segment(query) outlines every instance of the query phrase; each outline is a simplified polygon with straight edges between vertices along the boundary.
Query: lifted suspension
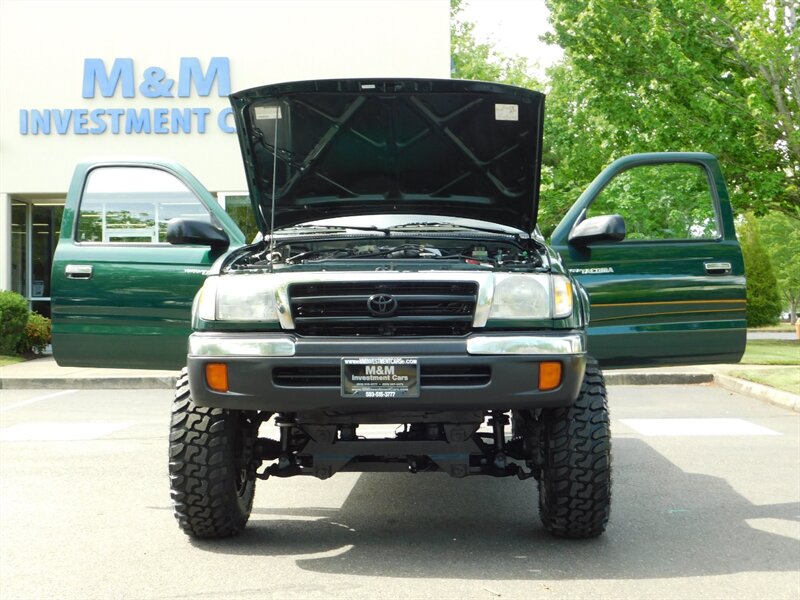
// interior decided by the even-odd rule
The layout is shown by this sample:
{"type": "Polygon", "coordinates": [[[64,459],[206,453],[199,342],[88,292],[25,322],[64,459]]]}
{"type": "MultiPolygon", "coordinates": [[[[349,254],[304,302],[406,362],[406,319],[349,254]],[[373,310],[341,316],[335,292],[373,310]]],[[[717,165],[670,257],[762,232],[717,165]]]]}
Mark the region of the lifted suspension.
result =
{"type": "Polygon", "coordinates": [[[324,480],[339,471],[376,472],[404,471],[413,472],[443,471],[455,477],[483,474],[497,477],[514,476],[524,479],[538,475],[528,459],[522,465],[524,447],[521,441],[514,439],[507,443],[504,435],[509,421],[507,413],[497,411],[491,413],[488,423],[492,429],[491,435],[478,433],[481,422],[461,423],[412,423],[406,426],[392,438],[364,438],[357,435],[358,423],[313,425],[299,422],[295,414],[278,414],[274,420],[280,431],[280,440],[258,438],[252,443],[252,476],[262,479],[300,475],[310,475],[324,480]],[[258,473],[255,469],[264,461],[274,461],[258,473]]]}

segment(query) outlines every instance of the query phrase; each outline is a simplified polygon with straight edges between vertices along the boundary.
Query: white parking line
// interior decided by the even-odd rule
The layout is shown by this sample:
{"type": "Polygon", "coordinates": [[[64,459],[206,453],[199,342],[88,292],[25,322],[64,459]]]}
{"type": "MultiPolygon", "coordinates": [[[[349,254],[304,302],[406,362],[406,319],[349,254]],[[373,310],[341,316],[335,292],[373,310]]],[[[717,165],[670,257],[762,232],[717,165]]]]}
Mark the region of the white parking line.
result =
{"type": "Polygon", "coordinates": [[[3,412],[29,405],[40,401],[57,397],[73,393],[78,390],[65,390],[63,391],[55,392],[36,397],[0,408],[0,412],[3,412]]]}
{"type": "Polygon", "coordinates": [[[692,436],[696,437],[711,436],[772,436],[781,435],[780,433],[742,419],[728,418],[666,418],[662,419],[620,419],[620,422],[644,436],[692,436]]]}

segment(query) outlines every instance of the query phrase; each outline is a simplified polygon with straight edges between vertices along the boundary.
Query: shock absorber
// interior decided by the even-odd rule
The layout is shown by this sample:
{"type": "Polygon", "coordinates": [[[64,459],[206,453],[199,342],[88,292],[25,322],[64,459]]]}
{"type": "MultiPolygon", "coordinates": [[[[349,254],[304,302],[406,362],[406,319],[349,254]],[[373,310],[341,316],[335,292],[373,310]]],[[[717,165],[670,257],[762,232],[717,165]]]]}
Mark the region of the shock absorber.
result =
{"type": "Polygon", "coordinates": [[[494,449],[494,464],[499,469],[505,469],[507,462],[507,458],[505,454],[505,427],[509,422],[509,418],[504,412],[498,411],[491,411],[491,417],[488,422],[492,427],[493,431],[494,449]]]}
{"type": "Polygon", "coordinates": [[[290,450],[290,441],[293,428],[297,422],[295,413],[280,413],[275,416],[275,423],[280,432],[280,442],[281,450],[278,462],[278,468],[281,469],[287,468],[295,463],[290,450]]]}

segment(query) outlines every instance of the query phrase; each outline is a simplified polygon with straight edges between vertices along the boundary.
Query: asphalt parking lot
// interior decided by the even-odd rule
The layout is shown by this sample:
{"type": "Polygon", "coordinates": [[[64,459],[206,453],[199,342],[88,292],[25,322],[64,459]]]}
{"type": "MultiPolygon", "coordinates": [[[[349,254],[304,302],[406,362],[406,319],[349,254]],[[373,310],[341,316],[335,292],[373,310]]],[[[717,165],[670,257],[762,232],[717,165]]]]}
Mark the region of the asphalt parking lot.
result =
{"type": "Polygon", "coordinates": [[[260,482],[249,528],[236,539],[198,543],[183,536],[172,518],[166,470],[170,392],[166,390],[0,390],[0,596],[4,598],[535,598],[800,598],[800,414],[708,385],[696,386],[613,386],[609,389],[614,439],[614,500],[609,531],[597,540],[553,540],[540,526],[536,512],[536,482],[479,477],[459,481],[440,474],[339,474],[327,481],[298,478],[260,482]]]}

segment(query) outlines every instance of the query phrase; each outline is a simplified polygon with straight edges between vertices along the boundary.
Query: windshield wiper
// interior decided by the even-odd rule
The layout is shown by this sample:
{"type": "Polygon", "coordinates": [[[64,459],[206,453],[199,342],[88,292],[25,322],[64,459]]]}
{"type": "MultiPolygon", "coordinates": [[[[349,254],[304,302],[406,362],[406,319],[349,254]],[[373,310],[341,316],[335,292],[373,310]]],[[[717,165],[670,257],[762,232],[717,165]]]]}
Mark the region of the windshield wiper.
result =
{"type": "Polygon", "coordinates": [[[301,231],[305,233],[312,233],[316,230],[332,231],[330,230],[341,231],[354,230],[376,232],[388,235],[388,230],[373,225],[367,226],[334,225],[299,224],[288,227],[275,230],[275,233],[284,233],[296,231],[301,231]]]}
{"type": "Polygon", "coordinates": [[[399,229],[419,227],[419,228],[426,227],[451,228],[465,230],[489,233],[511,236],[519,238],[521,233],[512,232],[499,228],[482,227],[450,222],[415,222],[413,223],[406,223],[389,227],[386,229],[389,231],[399,229]]]}
{"type": "Polygon", "coordinates": [[[521,232],[510,231],[500,228],[483,227],[457,223],[435,221],[437,222],[417,222],[397,224],[383,228],[372,225],[328,225],[305,223],[275,230],[275,234],[305,233],[312,234],[316,232],[327,231],[345,232],[351,230],[379,233],[388,236],[394,231],[411,230],[417,228],[421,230],[434,228],[442,230],[481,232],[510,237],[517,239],[529,237],[521,232]]]}

